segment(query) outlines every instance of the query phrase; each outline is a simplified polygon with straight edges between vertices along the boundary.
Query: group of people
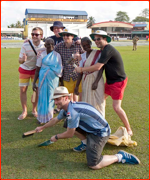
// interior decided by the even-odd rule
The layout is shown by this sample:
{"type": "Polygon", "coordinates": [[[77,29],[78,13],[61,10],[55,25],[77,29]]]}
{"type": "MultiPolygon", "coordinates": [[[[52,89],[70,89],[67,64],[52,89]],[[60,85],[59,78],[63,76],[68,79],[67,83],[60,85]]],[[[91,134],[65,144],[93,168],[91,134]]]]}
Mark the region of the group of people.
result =
{"type": "Polygon", "coordinates": [[[79,152],[86,151],[87,156],[88,166],[93,169],[99,169],[116,162],[135,164],[141,163],[137,157],[124,151],[120,151],[115,155],[101,155],[103,149],[108,139],[111,132],[110,127],[105,118],[105,101],[108,96],[111,96],[113,100],[113,107],[115,111],[124,124],[129,135],[133,135],[127,116],[121,105],[125,88],[127,83],[127,78],[124,69],[123,61],[119,52],[114,47],[110,45],[111,39],[105,31],[98,30],[94,33],[90,34],[90,36],[100,50],[93,50],[91,47],[92,41],[87,37],[85,37],[80,40],[74,32],[64,27],[62,23],[56,20],[50,28],[54,33],[55,35],[45,40],[45,49],[41,39],[44,32],[38,27],[34,28],[31,33],[32,37],[31,44],[32,42],[33,48],[28,42],[23,44],[19,57],[19,61],[20,65],[19,69],[20,77],[19,75],[20,96],[23,112],[18,118],[20,120],[24,119],[27,115],[27,98],[26,93],[30,79],[30,77],[33,83],[33,90],[37,92],[37,99],[33,104],[32,114],[37,118],[39,123],[47,123],[42,126],[36,128],[36,132],[40,132],[44,129],[52,126],[64,119],[65,119],[64,126],[67,130],[63,133],[51,137],[51,141],[55,142],[59,139],[69,138],[75,135],[81,140],[81,144],[73,149],[74,151],[79,152]],[[54,119],[53,116],[54,104],[60,110],[59,114],[54,119]],[[103,70],[105,70],[106,78],[106,82],[104,85],[103,70]],[[68,63],[68,60],[73,57],[73,63],[68,63]],[[37,57],[34,51],[41,51],[37,57]],[[36,104],[38,108],[36,112],[36,104]]]}

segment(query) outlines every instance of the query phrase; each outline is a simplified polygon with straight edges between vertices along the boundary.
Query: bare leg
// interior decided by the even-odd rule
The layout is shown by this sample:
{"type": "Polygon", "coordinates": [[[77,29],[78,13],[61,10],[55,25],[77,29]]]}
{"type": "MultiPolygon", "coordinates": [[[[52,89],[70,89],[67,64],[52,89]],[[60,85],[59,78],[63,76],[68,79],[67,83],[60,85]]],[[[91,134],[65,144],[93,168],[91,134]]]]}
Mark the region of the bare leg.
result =
{"type": "Polygon", "coordinates": [[[112,164],[116,162],[118,162],[118,157],[115,155],[104,155],[102,161],[98,164],[95,166],[89,166],[89,168],[96,170],[107,166],[112,164]]]}
{"type": "Polygon", "coordinates": [[[17,118],[20,120],[24,119],[26,117],[27,113],[27,92],[26,94],[28,87],[29,86],[22,86],[24,87],[20,87],[20,99],[22,107],[22,111],[23,109],[22,114],[17,118]]]}
{"type": "Polygon", "coordinates": [[[78,137],[81,141],[86,139],[86,136],[76,131],[75,131],[74,135],[78,137]]]}
{"type": "Polygon", "coordinates": [[[37,87],[36,94],[36,99],[34,103],[31,104],[33,104],[32,113],[35,113],[33,114],[37,113],[36,106],[37,108],[38,98],[38,89],[37,87]]]}
{"type": "Polygon", "coordinates": [[[78,95],[73,94],[73,101],[74,101],[78,102],[78,95]]]}
{"type": "Polygon", "coordinates": [[[122,108],[121,106],[122,100],[113,100],[113,107],[115,111],[119,117],[121,119],[127,130],[129,135],[133,135],[133,133],[130,126],[127,116],[125,112],[122,108]]]}
{"type": "Polygon", "coordinates": [[[27,92],[26,94],[28,87],[29,86],[23,86],[25,87],[20,87],[20,98],[23,111],[24,112],[22,113],[27,112],[27,92]]]}

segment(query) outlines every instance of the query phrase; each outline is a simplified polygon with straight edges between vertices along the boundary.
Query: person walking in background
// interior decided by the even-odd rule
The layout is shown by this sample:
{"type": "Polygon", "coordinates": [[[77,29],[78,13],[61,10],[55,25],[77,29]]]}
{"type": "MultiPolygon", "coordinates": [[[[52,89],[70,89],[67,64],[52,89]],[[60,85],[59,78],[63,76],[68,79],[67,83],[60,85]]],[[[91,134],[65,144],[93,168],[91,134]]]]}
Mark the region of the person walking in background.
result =
{"type": "Polygon", "coordinates": [[[43,126],[38,127],[35,129],[37,133],[42,131],[46,128],[54,126],[64,118],[67,118],[67,129],[65,132],[54,135],[49,139],[53,142],[56,142],[61,139],[72,138],[75,134],[81,141],[85,138],[87,138],[87,140],[86,144],[80,143],[82,144],[77,147],[73,148],[74,151],[80,153],[78,152],[86,151],[87,164],[89,168],[96,170],[110,165],[114,163],[123,163],[136,164],[140,164],[140,161],[136,156],[124,151],[120,150],[117,154],[113,155],[102,155],[103,148],[104,148],[107,141],[111,132],[110,126],[109,125],[105,118],[91,105],[87,103],[81,102],[71,102],[69,98],[70,95],[66,87],[60,86],[55,89],[53,97],[56,106],[61,110],[57,117],[54,118],[49,122],[43,126]]]}
{"type": "MultiPolygon", "coordinates": [[[[82,101],[86,102],[92,105],[93,106],[105,117],[105,110],[104,91],[104,80],[102,75],[103,71],[103,67],[100,71],[97,71],[89,73],[88,72],[83,74],[84,73],[79,73],[78,78],[74,92],[76,93],[74,94],[79,94],[78,91],[79,85],[82,78],[82,101]]],[[[79,56],[82,58],[78,60],[80,60],[80,66],[78,67],[85,67],[93,65],[97,62],[101,55],[101,51],[99,50],[93,50],[91,47],[92,43],[90,39],[87,37],[83,37],[81,40],[81,44],[85,52],[79,56]]]]}
{"type": "Polygon", "coordinates": [[[104,67],[105,71],[106,78],[105,89],[105,100],[110,95],[113,100],[113,107],[115,111],[119,117],[122,121],[127,130],[128,134],[132,136],[133,134],[127,116],[125,112],[122,108],[121,105],[125,88],[127,84],[127,78],[125,73],[123,61],[120,54],[114,47],[109,44],[110,41],[111,43],[111,37],[107,35],[106,31],[98,30],[94,33],[89,35],[95,42],[98,48],[101,48],[101,56],[97,63],[91,66],[80,68],[82,67],[77,67],[75,68],[76,72],[80,73],[85,72],[92,72],[97,71],[104,67]]]}
{"type": "Polygon", "coordinates": [[[133,38],[133,52],[135,50],[136,52],[137,48],[137,41],[139,40],[138,36],[135,35],[133,38]]]}
{"type": "Polygon", "coordinates": [[[37,60],[36,66],[36,70],[33,85],[33,89],[35,92],[37,88],[36,86],[36,82],[39,76],[38,93],[38,105],[37,109],[38,115],[37,119],[40,124],[48,122],[52,117],[53,119],[54,101],[55,100],[52,100],[53,93],[55,88],[59,85],[59,77],[61,77],[62,73],[62,62],[60,54],[55,51],[54,50],[54,40],[50,38],[48,38],[45,40],[45,44],[46,50],[42,52],[40,56],[37,60]]]}
{"type": "MultiPolygon", "coordinates": [[[[28,41],[27,40],[25,44],[24,42],[22,46],[20,51],[19,60],[20,66],[18,70],[19,72],[19,81],[20,93],[20,97],[22,108],[22,113],[23,114],[19,115],[18,120],[23,120],[27,115],[27,91],[30,79],[33,82],[36,66],[36,62],[37,58],[35,53],[28,41]]],[[[32,29],[32,33],[31,34],[32,38],[31,43],[36,52],[37,51],[44,47],[44,43],[41,40],[43,36],[43,31],[40,27],[36,27],[32,29]]],[[[37,103],[37,97],[36,100],[33,104],[32,110],[32,114],[36,117],[37,117],[37,113],[36,109],[37,103]]]]}

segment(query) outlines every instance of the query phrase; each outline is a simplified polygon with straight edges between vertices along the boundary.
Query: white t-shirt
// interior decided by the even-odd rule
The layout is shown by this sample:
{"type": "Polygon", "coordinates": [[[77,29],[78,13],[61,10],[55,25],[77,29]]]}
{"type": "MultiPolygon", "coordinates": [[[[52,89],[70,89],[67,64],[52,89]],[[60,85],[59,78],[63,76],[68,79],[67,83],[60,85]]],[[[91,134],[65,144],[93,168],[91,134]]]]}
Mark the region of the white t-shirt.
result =
{"type": "MultiPolygon", "coordinates": [[[[28,41],[27,43],[23,43],[22,48],[21,46],[21,50],[19,56],[21,58],[23,57],[23,53],[25,53],[27,55],[27,59],[24,63],[20,65],[21,68],[27,70],[32,70],[36,68],[36,65],[37,57],[34,52],[29,43],[28,41]]],[[[30,40],[36,51],[37,52],[43,50],[43,47],[45,50],[44,46],[44,42],[41,41],[39,45],[37,46],[34,45],[32,40],[30,40]]]]}

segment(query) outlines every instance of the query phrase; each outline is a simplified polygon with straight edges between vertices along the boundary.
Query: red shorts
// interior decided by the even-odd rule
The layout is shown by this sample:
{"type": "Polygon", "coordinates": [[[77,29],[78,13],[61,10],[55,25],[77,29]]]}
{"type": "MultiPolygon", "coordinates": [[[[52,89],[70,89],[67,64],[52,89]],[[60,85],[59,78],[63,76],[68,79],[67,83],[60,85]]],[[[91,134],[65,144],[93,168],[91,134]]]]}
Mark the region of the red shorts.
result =
{"type": "Polygon", "coordinates": [[[109,95],[111,96],[113,100],[122,100],[123,98],[124,91],[127,84],[128,77],[127,79],[126,77],[126,79],[120,82],[116,82],[112,84],[107,84],[107,81],[105,84],[105,94],[109,95]]]}

